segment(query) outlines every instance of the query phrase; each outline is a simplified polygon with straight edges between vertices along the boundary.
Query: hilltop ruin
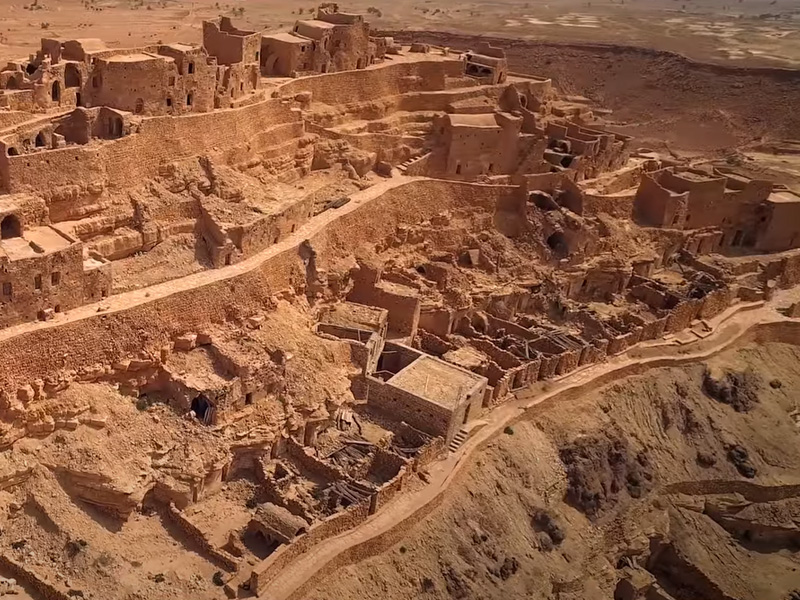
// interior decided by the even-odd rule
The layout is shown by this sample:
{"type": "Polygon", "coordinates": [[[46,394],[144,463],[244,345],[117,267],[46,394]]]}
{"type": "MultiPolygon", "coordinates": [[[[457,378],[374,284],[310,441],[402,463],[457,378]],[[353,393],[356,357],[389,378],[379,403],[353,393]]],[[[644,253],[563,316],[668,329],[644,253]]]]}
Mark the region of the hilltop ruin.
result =
{"type": "Polygon", "coordinates": [[[732,168],[692,163],[637,146],[606,122],[587,98],[561,95],[549,79],[510,72],[503,50],[487,44],[461,51],[419,43],[404,47],[373,32],[362,16],[322,6],[313,19],[297,21],[290,32],[241,31],[226,17],[204,23],[202,43],[110,49],[100,40],[42,39],[40,51],[0,69],[0,471],[9,511],[3,541],[33,540],[57,557],[43,565],[30,558],[32,543],[22,543],[0,559],[0,565],[48,597],[67,598],[79,588],[87,597],[126,598],[134,590],[157,596],[160,582],[135,568],[127,578],[117,578],[117,564],[99,575],[71,559],[119,552],[131,565],[144,559],[126,545],[136,515],[160,515],[168,526],[151,536],[168,561],[187,546],[202,557],[191,567],[209,575],[202,583],[174,582],[185,595],[261,594],[293,557],[329,536],[353,528],[419,480],[419,472],[446,452],[457,452],[486,412],[537,382],[567,375],[642,343],[693,330],[700,337],[707,321],[736,304],[768,300],[776,290],[800,283],[800,193],[732,168]],[[109,519],[118,526],[117,538],[98,522],[109,519]],[[182,543],[176,550],[170,542],[177,529],[182,543]]]}

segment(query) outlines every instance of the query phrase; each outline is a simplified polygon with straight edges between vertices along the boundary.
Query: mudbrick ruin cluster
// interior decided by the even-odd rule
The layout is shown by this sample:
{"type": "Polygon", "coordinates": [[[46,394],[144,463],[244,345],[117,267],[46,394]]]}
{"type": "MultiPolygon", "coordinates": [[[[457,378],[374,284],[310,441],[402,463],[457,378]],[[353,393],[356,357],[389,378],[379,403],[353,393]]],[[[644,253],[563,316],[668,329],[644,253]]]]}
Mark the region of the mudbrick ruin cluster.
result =
{"type": "MultiPolygon", "coordinates": [[[[123,566],[107,563],[101,588],[71,559],[80,552],[112,552],[109,530],[135,535],[134,515],[160,512],[169,526],[147,543],[154,552],[178,530],[228,594],[264,594],[277,573],[314,544],[363,522],[404,489],[430,461],[459,448],[487,411],[534,382],[559,377],[640,343],[690,329],[703,336],[704,322],[735,303],[758,301],[800,279],[800,194],[708,163],[689,163],[630,146],[630,138],[608,130],[599,111],[586,98],[559,95],[547,79],[511,73],[501,50],[487,45],[462,52],[420,44],[404,46],[372,33],[362,17],[325,6],[287,32],[241,31],[226,18],[204,23],[202,45],[169,44],[130,49],[107,48],[101,41],[44,39],[37,53],[0,70],[0,347],[0,438],[3,449],[0,483],[9,512],[0,529],[14,549],[0,557],[0,564],[49,598],[114,597],[159,584],[158,577],[136,581],[113,575],[123,566]]],[[[220,590],[181,580],[198,597],[220,590]]]]}

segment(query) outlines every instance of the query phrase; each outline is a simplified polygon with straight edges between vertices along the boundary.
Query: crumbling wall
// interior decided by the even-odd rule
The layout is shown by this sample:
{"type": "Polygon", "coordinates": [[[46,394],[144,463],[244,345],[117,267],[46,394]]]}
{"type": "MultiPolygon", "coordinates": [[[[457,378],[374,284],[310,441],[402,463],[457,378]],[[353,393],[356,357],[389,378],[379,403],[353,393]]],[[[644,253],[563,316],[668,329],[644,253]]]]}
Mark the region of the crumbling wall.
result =
{"type": "Polygon", "coordinates": [[[703,299],[702,306],[698,314],[699,317],[705,319],[711,318],[721,313],[730,306],[735,295],[733,290],[729,286],[724,286],[709,292],[703,299]]]}
{"type": "Polygon", "coordinates": [[[167,509],[167,514],[172,522],[185,534],[189,537],[202,548],[203,552],[209,556],[218,564],[231,572],[235,572],[238,568],[238,561],[235,557],[224,550],[215,547],[207,537],[188,519],[181,512],[174,504],[170,504],[167,509]]]}
{"type": "Polygon", "coordinates": [[[296,79],[280,87],[280,95],[292,97],[300,92],[311,92],[314,102],[333,105],[343,105],[373,101],[383,97],[394,96],[414,91],[433,91],[444,90],[446,86],[446,78],[459,76],[463,65],[459,59],[430,62],[401,63],[383,66],[379,69],[324,74],[296,79]]]}
{"type": "Polygon", "coordinates": [[[673,227],[682,228],[687,210],[688,198],[688,191],[681,194],[673,193],[659,184],[658,179],[663,171],[655,174],[644,173],[634,199],[634,217],[641,225],[659,227],[673,227]]]}
{"type": "Polygon", "coordinates": [[[298,557],[317,544],[330,537],[352,529],[367,519],[369,515],[369,502],[354,505],[311,526],[307,533],[297,537],[289,543],[280,547],[266,559],[253,568],[250,580],[250,590],[258,595],[264,594],[268,589],[269,584],[298,557]]]}
{"type": "Polygon", "coordinates": [[[244,162],[270,147],[302,136],[304,132],[303,122],[299,114],[275,98],[238,109],[211,113],[191,114],[178,117],[160,117],[143,120],[137,133],[99,145],[71,146],[39,153],[8,157],[8,184],[11,191],[28,189],[50,197],[55,189],[82,184],[95,184],[102,188],[118,189],[140,185],[141,181],[158,175],[162,165],[202,154],[213,148],[229,164],[244,162]],[[249,145],[266,131],[273,131],[271,135],[255,147],[249,145]]]}
{"type": "Polygon", "coordinates": [[[689,328],[692,322],[697,316],[703,304],[703,299],[687,299],[678,303],[671,311],[667,321],[666,329],[668,333],[674,333],[689,328]]]}
{"type": "MultiPolygon", "coordinates": [[[[88,365],[107,364],[140,353],[143,349],[158,353],[162,347],[187,331],[203,331],[211,324],[228,320],[232,314],[253,315],[270,306],[272,295],[286,289],[305,290],[306,270],[296,246],[273,256],[253,269],[228,279],[189,288],[170,285],[171,293],[162,297],[145,297],[140,295],[120,309],[88,314],[85,318],[63,324],[56,328],[36,329],[11,337],[0,335],[0,351],[7,359],[0,362],[0,387],[15,395],[17,387],[64,370],[77,370],[88,365]]],[[[323,233],[310,240],[320,255],[331,259],[353,253],[363,239],[383,239],[395,232],[398,225],[419,222],[452,208],[477,207],[492,211],[499,198],[516,191],[513,187],[422,180],[413,181],[386,191],[378,198],[362,205],[329,224],[323,233]]]]}

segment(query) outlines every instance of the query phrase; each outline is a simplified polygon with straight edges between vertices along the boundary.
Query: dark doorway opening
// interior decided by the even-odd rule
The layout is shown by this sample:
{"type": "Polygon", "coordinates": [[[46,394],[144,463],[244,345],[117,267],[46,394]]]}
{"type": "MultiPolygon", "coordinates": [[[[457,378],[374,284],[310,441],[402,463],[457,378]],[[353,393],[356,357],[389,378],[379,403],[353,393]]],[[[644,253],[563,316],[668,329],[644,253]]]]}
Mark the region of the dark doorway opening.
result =
{"type": "Polygon", "coordinates": [[[192,400],[191,409],[195,414],[198,419],[202,422],[207,423],[210,417],[212,405],[208,399],[204,394],[200,394],[192,400]]]}
{"type": "Polygon", "coordinates": [[[7,215],[0,223],[0,239],[7,239],[21,236],[21,225],[19,219],[14,215],[7,215]]]}
{"type": "Polygon", "coordinates": [[[35,140],[35,146],[38,147],[45,147],[46,145],[46,139],[43,133],[44,132],[39,132],[36,137],[35,140]]]}
{"type": "Polygon", "coordinates": [[[81,75],[76,65],[72,64],[68,64],[65,69],[65,86],[69,88],[72,87],[80,87],[82,82],[81,79],[81,75]]]}
{"type": "Polygon", "coordinates": [[[61,96],[60,97],[61,91],[60,83],[58,81],[54,81],[51,90],[51,97],[54,102],[60,102],[61,96]]]}
{"type": "Polygon", "coordinates": [[[565,258],[569,253],[569,247],[566,238],[562,232],[556,232],[547,237],[547,243],[555,256],[559,258],[565,258]]]}

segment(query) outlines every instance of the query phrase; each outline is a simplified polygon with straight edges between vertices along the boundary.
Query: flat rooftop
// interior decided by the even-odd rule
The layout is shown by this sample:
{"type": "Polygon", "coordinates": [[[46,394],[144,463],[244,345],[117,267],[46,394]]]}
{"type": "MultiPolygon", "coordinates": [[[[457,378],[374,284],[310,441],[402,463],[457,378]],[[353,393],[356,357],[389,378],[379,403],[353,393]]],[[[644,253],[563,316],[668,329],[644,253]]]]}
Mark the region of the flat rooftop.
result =
{"type": "Polygon", "coordinates": [[[188,52],[192,51],[196,49],[196,47],[191,45],[179,43],[171,43],[166,45],[166,47],[170,48],[177,51],[184,52],[188,52]]]}
{"type": "Polygon", "coordinates": [[[500,129],[500,125],[498,123],[494,113],[484,113],[480,114],[452,114],[448,115],[452,126],[457,127],[475,127],[500,129]]]}
{"type": "Polygon", "coordinates": [[[322,322],[340,326],[373,331],[379,331],[387,321],[387,311],[383,309],[351,302],[343,302],[333,306],[324,316],[321,320],[322,322]]]}
{"type": "Polygon", "coordinates": [[[22,237],[9,238],[0,241],[0,251],[11,261],[37,257],[60,251],[69,247],[73,242],[49,226],[43,226],[30,229],[25,231],[22,237]]]}
{"type": "Polygon", "coordinates": [[[784,190],[777,192],[773,192],[769,195],[768,200],[769,202],[778,203],[796,203],[800,202],[800,195],[790,190],[784,190]]]}
{"type": "Polygon", "coordinates": [[[423,355],[388,380],[388,384],[429,400],[446,408],[455,408],[459,401],[477,386],[484,382],[485,378],[433,357],[427,355],[423,355]]]}
{"type": "Polygon", "coordinates": [[[308,44],[310,39],[302,37],[288,32],[277,32],[279,33],[268,34],[264,34],[261,39],[270,39],[287,43],[296,44],[308,44]]]}
{"type": "Polygon", "coordinates": [[[336,26],[334,24],[319,20],[314,19],[312,20],[298,20],[295,25],[301,25],[313,28],[326,29],[332,29],[336,26]]]}
{"type": "Polygon", "coordinates": [[[140,52],[134,52],[136,53],[114,55],[105,59],[108,62],[123,63],[142,62],[162,60],[173,60],[169,57],[155,54],[140,52]]]}

